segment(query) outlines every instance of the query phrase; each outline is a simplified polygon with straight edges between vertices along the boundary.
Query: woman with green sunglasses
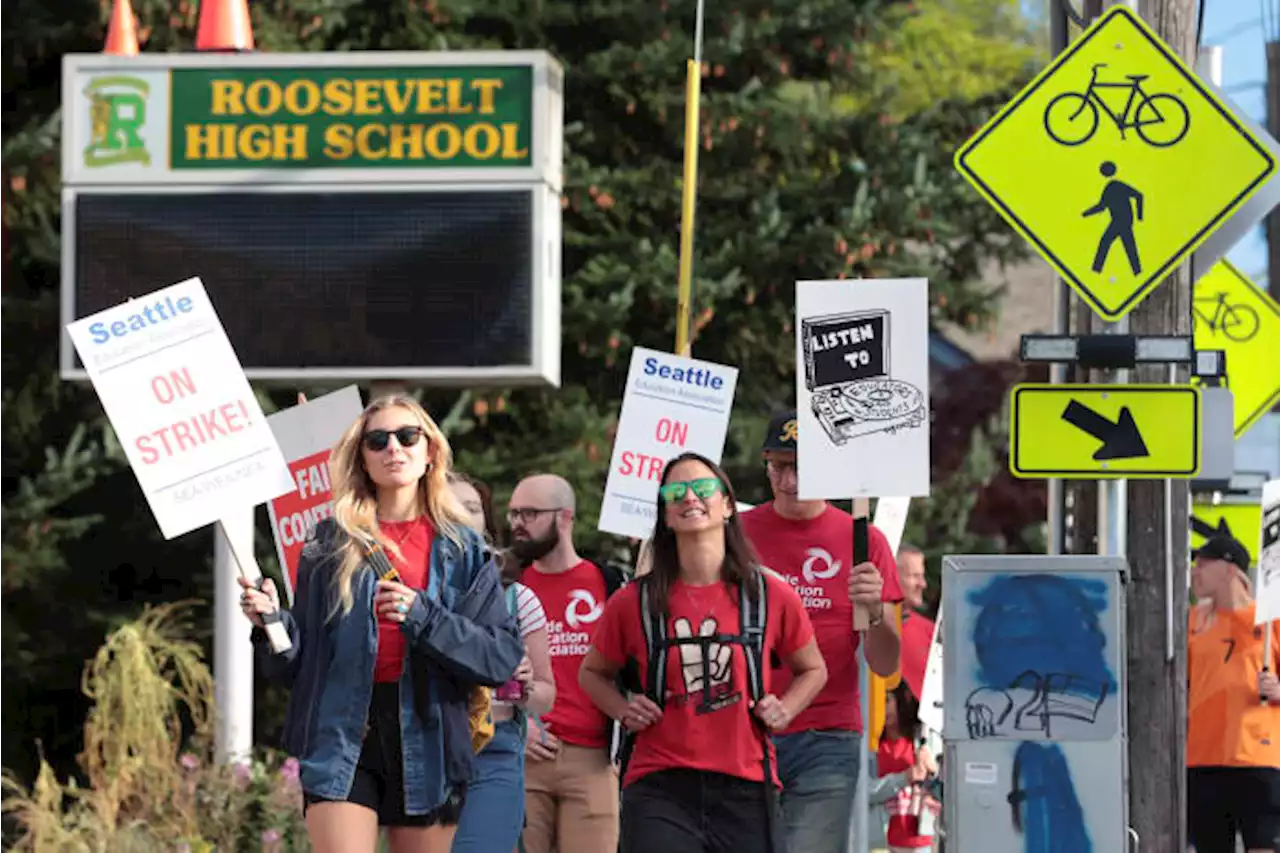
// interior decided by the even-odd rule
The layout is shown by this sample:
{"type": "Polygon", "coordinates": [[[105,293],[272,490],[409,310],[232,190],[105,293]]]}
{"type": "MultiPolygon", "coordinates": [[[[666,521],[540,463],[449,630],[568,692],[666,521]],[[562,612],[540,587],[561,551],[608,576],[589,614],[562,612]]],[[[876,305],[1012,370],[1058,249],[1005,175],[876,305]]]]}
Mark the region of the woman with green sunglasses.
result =
{"type": "Polygon", "coordinates": [[[580,672],[580,684],[600,709],[623,724],[631,735],[624,771],[621,830],[623,853],[660,850],[667,853],[778,853],[777,774],[771,732],[782,729],[807,706],[826,681],[826,671],[801,599],[787,583],[760,566],[739,524],[732,487],[722,468],[704,456],[687,452],[667,463],[660,485],[649,573],[610,598],[580,672]],[[626,698],[616,688],[615,677],[633,659],[645,675],[645,693],[626,698]],[[777,658],[793,677],[780,699],[772,692],[770,660],[777,658]],[[763,628],[761,634],[744,635],[744,615],[763,628]]]}

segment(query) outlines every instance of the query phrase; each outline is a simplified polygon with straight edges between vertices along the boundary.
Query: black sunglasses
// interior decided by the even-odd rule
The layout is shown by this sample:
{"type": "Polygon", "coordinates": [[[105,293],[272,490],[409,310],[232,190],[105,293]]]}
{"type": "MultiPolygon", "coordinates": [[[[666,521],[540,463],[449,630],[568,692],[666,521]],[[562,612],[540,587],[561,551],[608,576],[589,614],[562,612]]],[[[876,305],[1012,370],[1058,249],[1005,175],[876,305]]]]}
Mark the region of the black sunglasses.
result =
{"type": "Polygon", "coordinates": [[[386,449],[393,434],[401,447],[410,447],[416,444],[420,438],[425,435],[425,430],[419,426],[404,426],[393,430],[377,429],[366,431],[362,437],[365,447],[374,452],[380,452],[386,449]]]}

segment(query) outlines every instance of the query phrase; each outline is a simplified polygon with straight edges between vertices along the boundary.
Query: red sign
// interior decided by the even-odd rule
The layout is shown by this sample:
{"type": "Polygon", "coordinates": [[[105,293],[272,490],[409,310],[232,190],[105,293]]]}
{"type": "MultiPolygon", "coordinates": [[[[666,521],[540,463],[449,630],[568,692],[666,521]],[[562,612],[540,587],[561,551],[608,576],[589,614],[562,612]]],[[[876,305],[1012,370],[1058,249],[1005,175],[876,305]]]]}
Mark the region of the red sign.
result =
{"type": "Polygon", "coordinates": [[[331,488],[328,464],[331,450],[327,449],[289,463],[290,472],[297,486],[297,490],[271,500],[271,507],[275,527],[274,534],[282,550],[291,589],[296,589],[296,577],[299,558],[307,538],[318,522],[332,515],[331,488]]]}

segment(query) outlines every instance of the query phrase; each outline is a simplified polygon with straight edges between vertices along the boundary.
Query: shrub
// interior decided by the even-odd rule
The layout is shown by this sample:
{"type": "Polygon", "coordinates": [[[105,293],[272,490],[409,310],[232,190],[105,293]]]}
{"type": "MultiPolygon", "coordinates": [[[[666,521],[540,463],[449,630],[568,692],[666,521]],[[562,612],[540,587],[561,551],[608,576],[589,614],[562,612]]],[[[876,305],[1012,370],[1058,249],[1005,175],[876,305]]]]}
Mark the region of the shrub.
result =
{"type": "Polygon", "coordinates": [[[214,761],[212,736],[216,719],[212,677],[185,618],[191,601],[147,608],[141,616],[111,633],[84,670],[82,688],[93,704],[84,726],[84,750],[78,758],[85,784],[73,778],[61,783],[42,756],[37,777],[29,791],[7,771],[3,774],[3,811],[19,830],[11,849],[39,853],[148,853],[155,850],[205,853],[260,850],[269,853],[309,850],[303,823],[297,761],[267,752],[233,764],[214,761]]]}

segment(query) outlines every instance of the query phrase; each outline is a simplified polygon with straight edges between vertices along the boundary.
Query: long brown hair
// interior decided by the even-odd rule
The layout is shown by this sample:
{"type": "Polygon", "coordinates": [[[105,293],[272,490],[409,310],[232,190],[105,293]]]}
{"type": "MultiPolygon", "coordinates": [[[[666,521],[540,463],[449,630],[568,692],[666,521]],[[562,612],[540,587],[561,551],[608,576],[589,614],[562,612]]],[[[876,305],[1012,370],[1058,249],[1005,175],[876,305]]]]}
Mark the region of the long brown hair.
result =
{"type": "Polygon", "coordinates": [[[462,483],[468,485],[475,490],[480,502],[484,523],[484,529],[479,531],[486,539],[489,545],[497,547],[499,536],[493,509],[492,490],[487,483],[457,470],[449,472],[449,481],[462,483]]]}
{"type": "Polygon", "coordinates": [[[364,466],[361,446],[368,419],[376,412],[393,407],[402,408],[422,427],[429,442],[427,471],[419,482],[419,496],[423,510],[438,533],[458,544],[461,540],[461,529],[466,526],[466,515],[448,485],[452,459],[451,448],[438,426],[412,397],[397,394],[381,397],[371,402],[340,439],[330,457],[330,465],[335,522],[346,534],[346,540],[340,547],[341,560],[332,580],[336,596],[334,613],[348,613],[353,605],[352,580],[368,549],[376,544],[400,557],[398,546],[382,533],[376,518],[377,503],[375,486],[364,466]]]}
{"type": "Polygon", "coordinates": [[[450,472],[449,481],[464,483],[471,486],[479,496],[484,522],[484,529],[477,531],[483,535],[498,564],[500,580],[504,588],[519,580],[523,571],[509,549],[500,547],[498,529],[493,510],[492,490],[487,483],[455,470],[450,472]]]}
{"type": "Polygon", "coordinates": [[[732,484],[724,470],[709,458],[693,452],[685,452],[670,460],[663,469],[657,500],[657,514],[651,549],[651,570],[637,582],[649,584],[651,608],[655,616],[663,616],[667,611],[670,589],[681,573],[675,533],[666,522],[666,504],[661,494],[661,486],[667,483],[675,467],[683,462],[696,461],[706,466],[721,483],[724,499],[732,511],[724,526],[725,554],[720,576],[724,583],[738,585],[745,584],[748,595],[753,599],[757,593],[755,579],[760,570],[754,550],[742,529],[736,509],[737,501],[732,484]]]}

